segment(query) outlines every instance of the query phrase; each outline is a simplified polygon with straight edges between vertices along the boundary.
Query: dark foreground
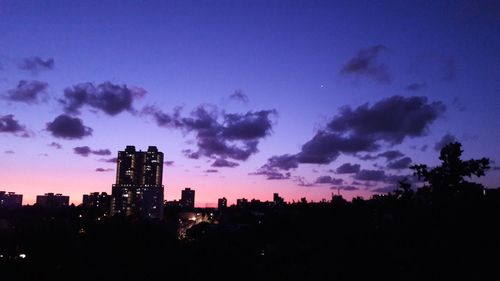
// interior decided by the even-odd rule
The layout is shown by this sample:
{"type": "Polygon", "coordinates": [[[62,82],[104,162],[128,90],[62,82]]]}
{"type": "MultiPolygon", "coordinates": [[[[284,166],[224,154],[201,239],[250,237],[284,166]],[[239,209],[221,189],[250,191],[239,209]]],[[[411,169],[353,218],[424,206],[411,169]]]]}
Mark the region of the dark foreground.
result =
{"type": "Polygon", "coordinates": [[[146,222],[105,219],[98,221],[78,217],[83,211],[77,207],[49,211],[27,206],[18,211],[2,211],[0,246],[3,256],[0,262],[1,280],[374,280],[498,280],[500,259],[500,199],[492,196],[451,203],[441,206],[433,206],[414,200],[408,202],[390,197],[383,197],[367,201],[355,200],[352,204],[341,201],[329,203],[301,204],[260,208],[231,208],[222,213],[214,223],[203,222],[188,230],[186,239],[178,240],[176,222],[146,222]],[[25,259],[18,255],[25,254],[25,259]]]}

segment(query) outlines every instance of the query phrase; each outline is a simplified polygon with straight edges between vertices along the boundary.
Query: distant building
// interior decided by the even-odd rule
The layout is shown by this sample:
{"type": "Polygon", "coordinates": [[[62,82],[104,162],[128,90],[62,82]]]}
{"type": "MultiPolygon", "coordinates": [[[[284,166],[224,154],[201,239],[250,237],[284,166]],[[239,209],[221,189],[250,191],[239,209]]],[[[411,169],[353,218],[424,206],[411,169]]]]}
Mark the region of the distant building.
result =
{"type": "Polygon", "coordinates": [[[127,146],[125,150],[118,152],[116,182],[112,187],[111,204],[111,215],[116,216],[132,216],[142,218],[163,219],[163,212],[164,187],[162,184],[163,160],[163,153],[158,151],[155,146],[149,146],[147,151],[136,151],[134,146],[127,146]]]}
{"type": "Polygon", "coordinates": [[[194,208],[195,204],[195,190],[193,190],[189,188],[185,188],[185,189],[181,191],[181,198],[180,203],[182,207],[189,208],[194,208]]]}
{"type": "Polygon", "coordinates": [[[273,201],[274,205],[280,205],[284,204],[284,198],[280,197],[278,193],[274,193],[273,196],[273,201]]]}
{"type": "Polygon", "coordinates": [[[237,199],[237,207],[243,207],[248,205],[248,200],[244,198],[240,198],[242,199],[237,199]]]}
{"type": "Polygon", "coordinates": [[[36,204],[43,207],[51,208],[64,207],[69,205],[69,196],[62,195],[62,194],[47,193],[43,195],[38,195],[36,199],[36,204]]]}
{"type": "Polygon", "coordinates": [[[83,207],[88,208],[98,209],[102,211],[102,213],[107,214],[110,210],[111,196],[109,195],[105,192],[100,193],[98,192],[94,192],[92,193],[83,195],[83,199],[82,204],[83,207]]]}
{"type": "Polygon", "coordinates": [[[23,195],[19,194],[15,194],[14,192],[10,192],[0,191],[0,207],[9,208],[17,208],[22,206],[22,199],[23,195]]]}
{"type": "Polygon", "coordinates": [[[219,198],[218,201],[218,208],[219,210],[227,208],[227,200],[224,196],[223,198],[219,198]]]}

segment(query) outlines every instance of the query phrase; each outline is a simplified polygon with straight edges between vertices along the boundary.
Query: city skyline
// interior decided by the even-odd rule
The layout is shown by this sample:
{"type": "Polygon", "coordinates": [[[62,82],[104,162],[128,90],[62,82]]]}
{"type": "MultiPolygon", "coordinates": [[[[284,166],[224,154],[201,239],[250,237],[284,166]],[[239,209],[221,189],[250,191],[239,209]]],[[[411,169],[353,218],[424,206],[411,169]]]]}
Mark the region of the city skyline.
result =
{"type": "Polygon", "coordinates": [[[288,201],[328,199],[339,192],[347,199],[357,196],[369,197],[392,190],[397,179],[410,174],[409,165],[423,163],[436,166],[438,151],[445,143],[457,140],[463,144],[465,159],[487,157],[495,163],[480,182],[491,188],[500,187],[499,110],[500,19],[494,9],[480,1],[473,4],[459,1],[404,3],[388,1],[377,3],[319,1],[312,3],[297,1],[244,1],[237,3],[218,1],[195,2],[185,1],[137,3],[125,2],[44,3],[33,1],[0,1],[0,190],[23,194],[23,204],[34,204],[37,195],[53,192],[70,196],[70,203],[81,204],[83,193],[110,192],[115,181],[117,152],[130,144],[142,148],[154,146],[164,153],[163,178],[165,200],[179,199],[183,188],[195,189],[197,207],[216,206],[219,198],[225,197],[229,206],[239,198],[271,200],[275,192],[288,201]]]}

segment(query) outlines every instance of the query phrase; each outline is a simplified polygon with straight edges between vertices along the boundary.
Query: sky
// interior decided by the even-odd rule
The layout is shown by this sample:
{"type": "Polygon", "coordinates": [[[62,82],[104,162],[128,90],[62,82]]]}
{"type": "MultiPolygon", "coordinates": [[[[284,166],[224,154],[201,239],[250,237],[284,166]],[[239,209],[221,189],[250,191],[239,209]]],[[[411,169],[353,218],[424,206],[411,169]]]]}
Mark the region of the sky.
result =
{"type": "Polygon", "coordinates": [[[500,42],[500,5],[498,1],[225,1],[0,1],[0,189],[24,194],[23,204],[33,204],[37,195],[51,192],[69,195],[72,203],[81,204],[82,195],[97,191],[110,193],[116,176],[114,157],[129,144],[143,150],[154,144],[164,155],[165,200],[179,199],[182,188],[196,189],[196,206],[212,206],[224,195],[232,205],[239,198],[270,200],[276,191],[289,202],[305,197],[311,201],[329,200],[333,192],[349,199],[359,195],[365,198],[392,190],[399,180],[413,173],[408,167],[413,164],[437,165],[440,147],[456,140],[463,144],[463,159],[487,157],[494,162],[484,178],[474,179],[491,188],[500,187],[500,42]]]}

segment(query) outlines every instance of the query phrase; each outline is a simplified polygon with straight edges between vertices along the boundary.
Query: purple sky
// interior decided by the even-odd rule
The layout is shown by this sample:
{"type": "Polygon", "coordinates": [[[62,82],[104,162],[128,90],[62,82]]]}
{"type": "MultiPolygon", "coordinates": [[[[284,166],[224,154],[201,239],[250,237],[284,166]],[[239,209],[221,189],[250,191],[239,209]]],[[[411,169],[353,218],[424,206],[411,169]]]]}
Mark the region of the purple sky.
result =
{"type": "Polygon", "coordinates": [[[80,203],[83,192],[110,191],[115,177],[115,164],[106,162],[130,144],[144,150],[155,144],[170,162],[164,168],[165,197],[169,200],[180,198],[180,189],[188,186],[196,189],[198,206],[215,203],[218,197],[226,196],[230,203],[241,197],[269,200],[276,191],[290,201],[304,197],[317,201],[339,192],[347,198],[367,196],[390,189],[400,177],[412,173],[406,167],[412,163],[437,164],[439,145],[456,139],[463,144],[465,158],[490,157],[494,168],[480,181],[491,187],[500,187],[500,129],[500,4],[496,1],[419,1],[412,3],[397,1],[239,1],[54,1],[0,1],[0,189],[25,194],[25,203],[32,203],[37,194],[58,192],[70,195],[73,203],[80,203]]]}

